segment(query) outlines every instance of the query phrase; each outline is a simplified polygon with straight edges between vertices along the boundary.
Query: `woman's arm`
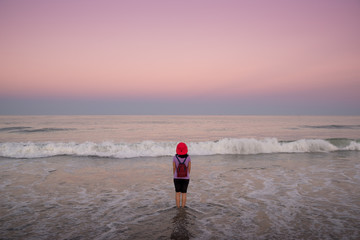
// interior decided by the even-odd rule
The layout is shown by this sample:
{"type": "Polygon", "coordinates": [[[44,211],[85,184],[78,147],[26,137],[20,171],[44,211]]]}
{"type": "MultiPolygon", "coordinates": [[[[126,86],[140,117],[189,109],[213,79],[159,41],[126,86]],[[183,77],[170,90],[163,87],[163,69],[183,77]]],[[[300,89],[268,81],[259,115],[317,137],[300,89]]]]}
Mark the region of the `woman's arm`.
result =
{"type": "Polygon", "coordinates": [[[173,176],[175,174],[176,166],[175,162],[173,160],[173,176]]]}
{"type": "Polygon", "coordinates": [[[190,175],[191,167],[191,160],[188,164],[188,171],[190,175]]]}

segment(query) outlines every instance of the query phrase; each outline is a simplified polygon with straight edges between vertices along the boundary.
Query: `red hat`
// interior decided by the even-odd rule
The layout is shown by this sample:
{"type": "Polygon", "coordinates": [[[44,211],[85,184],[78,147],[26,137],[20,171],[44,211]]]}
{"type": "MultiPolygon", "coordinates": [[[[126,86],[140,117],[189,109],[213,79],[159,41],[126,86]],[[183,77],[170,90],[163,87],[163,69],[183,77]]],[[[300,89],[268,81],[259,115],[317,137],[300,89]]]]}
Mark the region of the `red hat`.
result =
{"type": "Polygon", "coordinates": [[[185,143],[181,142],[177,145],[176,152],[178,155],[183,155],[187,154],[188,150],[187,145],[185,143]]]}

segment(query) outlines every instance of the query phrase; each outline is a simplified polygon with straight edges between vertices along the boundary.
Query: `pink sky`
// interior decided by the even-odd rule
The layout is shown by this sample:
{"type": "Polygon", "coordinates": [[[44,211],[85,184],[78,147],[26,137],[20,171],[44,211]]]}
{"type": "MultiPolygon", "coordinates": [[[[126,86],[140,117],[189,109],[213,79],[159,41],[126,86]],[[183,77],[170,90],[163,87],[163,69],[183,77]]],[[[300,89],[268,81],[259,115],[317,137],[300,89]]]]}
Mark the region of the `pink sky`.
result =
{"type": "Polygon", "coordinates": [[[132,1],[16,0],[2,0],[0,4],[0,97],[41,97],[54,96],[58,97],[115,98],[160,97],[165,99],[180,91],[178,97],[223,98],[236,98],[240,96],[282,96],[286,97],[317,96],[360,102],[360,0],[339,0],[269,1],[205,0],[183,1],[168,0],[156,1],[132,1]]]}

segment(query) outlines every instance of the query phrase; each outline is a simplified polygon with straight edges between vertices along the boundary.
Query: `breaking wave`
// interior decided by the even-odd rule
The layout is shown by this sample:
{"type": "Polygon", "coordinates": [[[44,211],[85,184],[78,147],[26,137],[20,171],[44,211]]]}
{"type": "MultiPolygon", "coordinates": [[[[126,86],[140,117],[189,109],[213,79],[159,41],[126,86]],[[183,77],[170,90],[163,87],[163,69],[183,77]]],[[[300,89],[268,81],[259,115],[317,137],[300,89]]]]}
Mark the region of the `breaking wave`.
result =
{"type": "MultiPolygon", "coordinates": [[[[19,143],[13,142],[0,143],[0,156],[12,158],[37,158],[63,155],[76,156],[95,156],[100,157],[123,158],[145,157],[170,156],[174,154],[177,142],[166,142],[144,141],[137,143],[126,143],[104,142],[100,143],[88,142],[80,143],[70,142],[66,143],[62,142],[45,142],[41,143],[35,142],[23,142],[19,143]]],[[[248,138],[242,139],[227,138],[216,141],[198,142],[188,142],[189,152],[192,155],[240,154],[238,155],[256,154],[279,153],[295,153],[318,152],[347,151],[360,151],[360,141],[348,139],[330,139],[326,140],[316,139],[307,139],[285,142],[281,142],[274,138],[260,140],[248,138]]]]}

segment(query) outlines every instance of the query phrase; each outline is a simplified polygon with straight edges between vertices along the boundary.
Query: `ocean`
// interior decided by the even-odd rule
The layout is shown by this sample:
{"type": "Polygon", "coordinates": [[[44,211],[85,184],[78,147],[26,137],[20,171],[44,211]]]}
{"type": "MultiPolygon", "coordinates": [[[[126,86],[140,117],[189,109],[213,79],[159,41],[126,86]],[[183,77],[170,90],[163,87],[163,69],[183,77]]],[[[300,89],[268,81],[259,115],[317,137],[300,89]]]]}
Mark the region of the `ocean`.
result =
{"type": "Polygon", "coordinates": [[[360,116],[0,116],[0,239],[360,239],[360,116]],[[191,179],[188,190],[187,205],[186,209],[176,209],[172,176],[172,160],[178,141],[187,143],[192,161],[191,179]]]}

